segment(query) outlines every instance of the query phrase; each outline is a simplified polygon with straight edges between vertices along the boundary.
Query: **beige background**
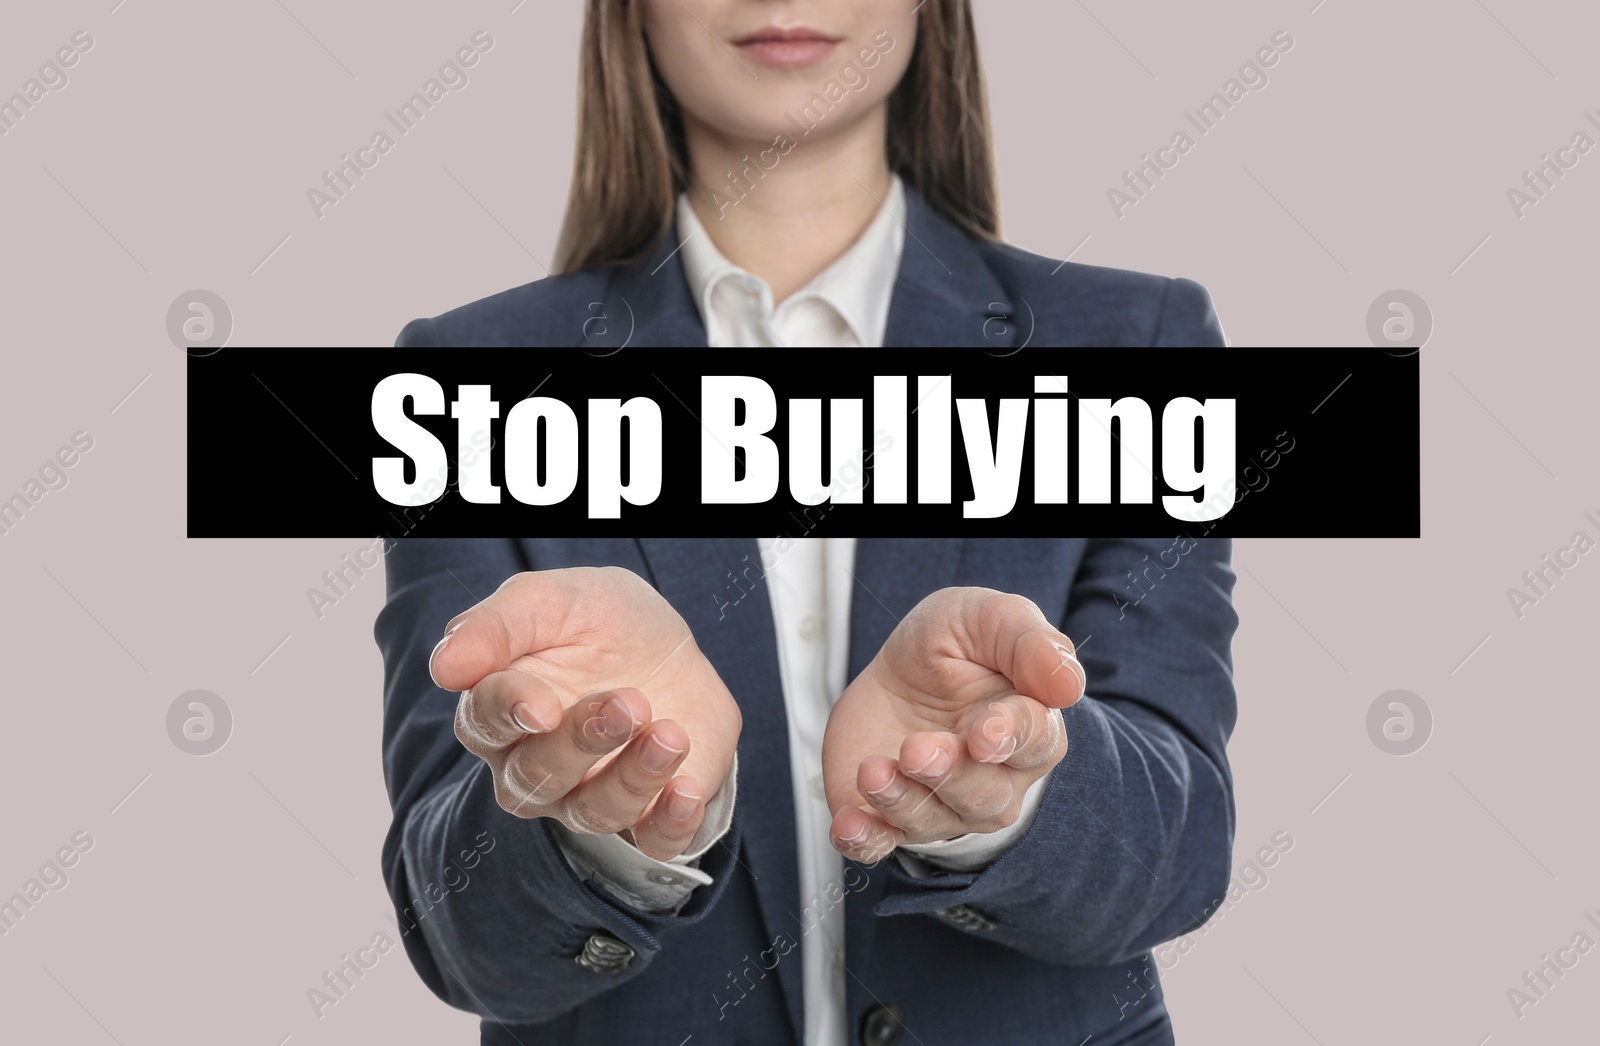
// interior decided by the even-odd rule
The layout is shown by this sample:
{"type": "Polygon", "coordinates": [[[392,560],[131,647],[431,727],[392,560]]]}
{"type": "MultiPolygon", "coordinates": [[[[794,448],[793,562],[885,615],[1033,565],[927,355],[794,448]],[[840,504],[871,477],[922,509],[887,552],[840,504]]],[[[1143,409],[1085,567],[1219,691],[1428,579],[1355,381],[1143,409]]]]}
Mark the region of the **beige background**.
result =
{"type": "MultiPolygon", "coordinates": [[[[388,816],[379,766],[380,660],[369,633],[384,587],[374,574],[317,620],[305,592],[364,541],[185,541],[185,477],[184,354],[166,336],[165,313],[180,291],[209,288],[232,307],[235,345],[389,344],[404,322],[543,275],[557,229],[570,155],[577,3],[260,0],[60,0],[0,14],[0,97],[9,95],[80,28],[96,40],[69,80],[0,140],[0,308],[6,345],[0,495],[9,498],[74,431],[91,432],[95,445],[0,543],[6,677],[0,898],[12,894],[79,829],[95,839],[63,890],[48,894],[0,943],[0,995],[9,1042],[282,1044],[475,1041],[473,1019],[443,1007],[393,952],[319,1021],[305,998],[325,970],[390,926],[377,858],[388,816]],[[304,193],[479,28],[497,40],[471,78],[320,221],[304,193]],[[165,732],[167,706],[191,688],[221,694],[235,719],[228,745],[205,759],[181,752],[165,732]]],[[[1588,556],[1519,621],[1505,592],[1600,510],[1595,419],[1594,291],[1600,155],[1588,157],[1519,221],[1505,191],[1600,109],[1596,10],[1575,0],[1342,0],[1208,4],[980,0],[1011,240],[1044,255],[1192,276],[1209,286],[1236,345],[1365,344],[1367,306],[1395,287],[1423,296],[1437,323],[1423,358],[1423,541],[1239,543],[1238,864],[1282,829],[1296,846],[1169,974],[1180,1043],[1567,1043],[1593,1040],[1600,1009],[1600,953],[1586,958],[1519,1021],[1505,993],[1600,908],[1600,840],[1591,803],[1600,739],[1592,658],[1600,556],[1588,556]],[[1280,28],[1297,42],[1253,95],[1121,221],[1104,194],[1280,28]],[[1393,688],[1415,692],[1432,708],[1434,735],[1417,755],[1387,755],[1367,736],[1367,707],[1393,688]]],[[[316,512],[318,495],[287,474],[270,478],[284,512],[316,512]]],[[[1359,423],[1334,398],[1304,425],[1307,440],[1359,423]]],[[[1329,513],[1383,512],[1355,490],[1329,490],[1329,513]]],[[[361,391],[328,386],[327,412],[359,408],[361,391]]]]}

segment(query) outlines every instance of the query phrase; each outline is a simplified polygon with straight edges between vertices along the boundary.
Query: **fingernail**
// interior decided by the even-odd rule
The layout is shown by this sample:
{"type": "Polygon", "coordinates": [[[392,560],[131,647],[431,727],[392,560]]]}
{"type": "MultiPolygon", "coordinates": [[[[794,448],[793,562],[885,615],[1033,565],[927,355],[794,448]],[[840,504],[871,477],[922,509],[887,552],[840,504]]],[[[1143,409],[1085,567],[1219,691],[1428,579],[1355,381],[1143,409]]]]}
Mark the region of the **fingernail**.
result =
{"type": "Polygon", "coordinates": [[[1003,705],[997,703],[989,705],[989,709],[997,714],[984,721],[981,728],[981,734],[989,752],[979,757],[980,761],[986,763],[1003,763],[1015,753],[1019,744],[1017,734],[1012,724],[1012,714],[1010,709],[1003,705]]]}
{"type": "Polygon", "coordinates": [[[513,706],[511,715],[513,720],[520,729],[529,734],[540,734],[549,732],[551,728],[540,724],[533,711],[532,707],[523,701],[513,706]]]}
{"type": "Polygon", "coordinates": [[[435,684],[439,686],[437,678],[434,674],[433,669],[433,664],[441,650],[443,649],[452,636],[448,633],[442,638],[441,638],[433,649],[428,660],[430,675],[434,680],[435,684]]]}
{"type": "Polygon", "coordinates": [[[935,754],[920,767],[909,771],[914,776],[935,779],[943,777],[950,769],[951,756],[941,747],[935,754]]]}
{"type": "Polygon", "coordinates": [[[868,790],[865,795],[876,804],[887,805],[897,802],[905,795],[908,786],[906,780],[898,773],[894,773],[888,783],[876,790],[868,790]]]}
{"type": "Polygon", "coordinates": [[[979,761],[986,764],[1002,764],[1014,755],[1018,747],[1017,739],[1014,735],[1006,738],[1002,744],[992,753],[981,757],[979,761]]]}
{"type": "Polygon", "coordinates": [[[699,796],[681,792],[674,788],[669,793],[666,805],[666,812],[669,818],[676,821],[685,821],[691,818],[698,808],[700,801],[699,796]]]}
{"type": "Polygon", "coordinates": [[[634,722],[631,710],[622,699],[614,697],[602,702],[591,702],[589,708],[594,715],[585,722],[584,728],[596,739],[608,741],[620,741],[631,737],[634,729],[634,722]]]}
{"type": "Polygon", "coordinates": [[[863,825],[855,834],[849,837],[838,836],[838,841],[842,844],[852,847],[866,840],[869,834],[869,826],[863,825]]]}
{"type": "Polygon", "coordinates": [[[652,774],[658,774],[667,770],[687,749],[676,749],[667,745],[655,734],[650,734],[640,752],[640,762],[645,771],[652,774]]]}
{"type": "Polygon", "coordinates": [[[1086,688],[1086,674],[1082,665],[1073,652],[1061,644],[1055,644],[1061,659],[1061,664],[1077,677],[1080,693],[1086,688]]]}

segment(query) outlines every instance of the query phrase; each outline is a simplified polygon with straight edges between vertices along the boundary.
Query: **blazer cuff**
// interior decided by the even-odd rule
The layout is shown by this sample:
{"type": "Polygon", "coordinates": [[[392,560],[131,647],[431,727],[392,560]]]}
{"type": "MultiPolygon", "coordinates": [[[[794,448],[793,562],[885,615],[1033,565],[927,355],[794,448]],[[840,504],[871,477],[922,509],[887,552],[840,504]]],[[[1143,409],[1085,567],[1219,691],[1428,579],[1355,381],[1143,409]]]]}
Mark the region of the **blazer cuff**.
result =
{"type": "Polygon", "coordinates": [[[1026,834],[1036,817],[1054,771],[1041,776],[1025,793],[1018,819],[1010,826],[991,833],[970,833],[947,840],[923,844],[907,844],[897,848],[896,855],[905,871],[914,878],[921,879],[943,872],[975,873],[983,871],[1026,834]]]}
{"type": "Polygon", "coordinates": [[[903,868],[900,862],[883,862],[888,871],[887,891],[873,909],[878,916],[931,913],[957,905],[973,905],[1000,918],[999,938],[1016,931],[1047,899],[1071,890],[1099,870],[1101,862],[1131,861],[1130,853],[1082,797],[1098,802],[1120,802],[1123,770],[1111,721],[1099,701],[1087,696],[1061,712],[1071,739],[1069,754],[1047,776],[1035,818],[1012,844],[985,868],[919,877],[903,868]]]}
{"type": "Polygon", "coordinates": [[[714,879],[699,868],[700,857],[726,836],[732,823],[736,798],[737,752],[727,779],[708,804],[703,822],[684,853],[665,862],[647,856],[619,834],[601,835],[577,833],[552,820],[550,827],[564,858],[580,880],[591,881],[631,907],[656,914],[676,915],[688,901],[697,887],[710,885],[714,879]]]}

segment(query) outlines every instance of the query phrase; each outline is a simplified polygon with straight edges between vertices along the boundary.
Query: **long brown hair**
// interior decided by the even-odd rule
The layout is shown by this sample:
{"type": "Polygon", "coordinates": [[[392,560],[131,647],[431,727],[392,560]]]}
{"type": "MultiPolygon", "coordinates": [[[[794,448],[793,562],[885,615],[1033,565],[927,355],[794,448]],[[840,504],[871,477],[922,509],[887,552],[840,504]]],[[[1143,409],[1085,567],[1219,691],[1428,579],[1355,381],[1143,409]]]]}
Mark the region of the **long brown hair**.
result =
{"type": "MultiPolygon", "coordinates": [[[[651,60],[643,29],[642,0],[587,0],[580,59],[576,150],[572,183],[556,256],[556,273],[634,261],[654,251],[671,225],[677,195],[688,188],[689,168],[682,113],[651,60]]],[[[916,50],[907,72],[888,102],[888,163],[938,214],[974,236],[990,240],[999,238],[996,182],[987,97],[969,0],[931,0],[921,8],[916,50]]]]}

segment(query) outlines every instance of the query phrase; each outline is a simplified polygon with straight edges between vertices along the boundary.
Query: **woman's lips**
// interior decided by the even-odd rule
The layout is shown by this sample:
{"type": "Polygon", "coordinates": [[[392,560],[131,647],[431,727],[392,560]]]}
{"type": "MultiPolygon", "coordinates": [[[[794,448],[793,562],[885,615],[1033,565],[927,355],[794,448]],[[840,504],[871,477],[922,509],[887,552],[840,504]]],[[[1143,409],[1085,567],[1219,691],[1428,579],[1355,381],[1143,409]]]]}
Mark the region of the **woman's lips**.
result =
{"type": "Polygon", "coordinates": [[[739,50],[765,65],[782,68],[802,68],[812,66],[826,59],[838,45],[839,39],[815,31],[802,29],[779,29],[774,28],[760,31],[734,41],[739,50]]]}

